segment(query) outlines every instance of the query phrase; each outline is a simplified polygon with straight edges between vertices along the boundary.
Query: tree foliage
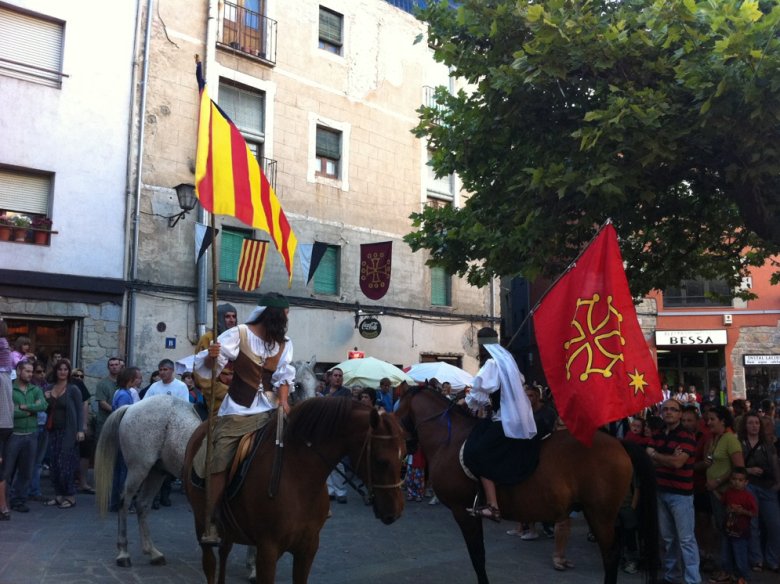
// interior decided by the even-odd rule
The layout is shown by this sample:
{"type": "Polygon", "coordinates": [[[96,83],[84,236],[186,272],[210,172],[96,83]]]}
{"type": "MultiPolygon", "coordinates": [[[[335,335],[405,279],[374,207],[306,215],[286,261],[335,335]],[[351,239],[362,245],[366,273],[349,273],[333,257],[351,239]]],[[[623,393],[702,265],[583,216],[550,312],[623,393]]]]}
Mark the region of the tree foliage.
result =
{"type": "Polygon", "coordinates": [[[416,230],[405,237],[414,250],[429,249],[430,263],[464,276],[474,285],[484,285],[492,276],[521,275],[530,278],[559,274],[607,218],[612,218],[618,232],[632,290],[637,295],[679,283],[685,277],[722,278],[736,289],[750,266],[761,265],[780,250],[780,230],[777,213],[780,206],[780,8],[777,1],[733,0],[464,0],[453,7],[446,2],[430,3],[418,16],[429,25],[428,40],[436,58],[467,84],[454,95],[439,87],[435,107],[422,107],[415,135],[428,139],[437,175],[457,173],[470,197],[462,208],[427,209],[411,216],[416,230]]]}

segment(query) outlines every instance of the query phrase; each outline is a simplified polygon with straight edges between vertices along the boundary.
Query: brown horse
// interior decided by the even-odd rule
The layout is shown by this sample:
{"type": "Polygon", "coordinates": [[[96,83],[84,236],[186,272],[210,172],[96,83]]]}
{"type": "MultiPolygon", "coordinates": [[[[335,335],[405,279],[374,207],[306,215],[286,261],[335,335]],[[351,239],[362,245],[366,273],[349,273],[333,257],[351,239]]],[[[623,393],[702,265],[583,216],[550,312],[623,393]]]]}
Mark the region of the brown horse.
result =
{"type": "MultiPolygon", "coordinates": [[[[257,547],[257,581],[266,584],[274,583],[277,559],[285,552],[293,554],[293,584],[306,584],[319,543],[319,533],[327,518],[329,505],[326,483],[327,476],[344,456],[349,456],[356,472],[368,489],[376,518],[389,525],[401,516],[404,505],[400,484],[401,463],[405,450],[403,433],[396,419],[390,415],[381,415],[374,409],[345,398],[315,398],[296,405],[291,412],[284,437],[281,473],[277,491],[273,499],[268,495],[275,452],[276,419],[269,424],[241,488],[235,496],[220,506],[222,544],[219,549],[219,583],[224,584],[227,558],[234,542],[257,547]]],[[[204,491],[194,486],[190,480],[193,456],[206,434],[206,422],[197,429],[188,443],[183,474],[186,491],[193,508],[197,538],[201,537],[204,527],[204,491]]],[[[208,584],[214,584],[216,564],[211,547],[202,546],[202,564],[208,584]]]]}
{"type": "MultiPolygon", "coordinates": [[[[640,494],[641,529],[640,538],[651,581],[654,581],[658,555],[657,521],[654,471],[649,458],[642,450],[632,450],[631,457],[617,439],[600,432],[595,436],[592,447],[588,448],[574,438],[565,430],[558,430],[542,442],[539,465],[528,479],[517,485],[496,487],[502,518],[520,522],[557,521],[566,518],[574,510],[582,510],[599,545],[604,567],[606,584],[614,584],[617,580],[619,556],[615,534],[615,526],[619,508],[629,489],[632,472],[636,472],[642,487],[640,494]]],[[[466,475],[459,461],[459,450],[479,420],[434,391],[427,389],[414,389],[403,397],[397,415],[407,429],[419,441],[429,465],[429,476],[437,496],[451,511],[462,532],[479,584],[488,584],[481,519],[470,516],[466,509],[472,507],[480,488],[479,483],[466,475]]]]}

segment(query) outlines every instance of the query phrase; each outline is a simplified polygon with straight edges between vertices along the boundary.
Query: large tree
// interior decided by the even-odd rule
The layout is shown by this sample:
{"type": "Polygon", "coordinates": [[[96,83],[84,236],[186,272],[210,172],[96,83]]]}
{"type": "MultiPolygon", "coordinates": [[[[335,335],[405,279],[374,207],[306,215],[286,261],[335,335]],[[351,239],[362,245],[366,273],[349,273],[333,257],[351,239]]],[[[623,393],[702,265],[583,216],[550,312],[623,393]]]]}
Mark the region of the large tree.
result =
{"type": "Polygon", "coordinates": [[[440,176],[456,172],[470,196],[463,208],[428,208],[412,217],[416,230],[405,237],[414,250],[429,249],[431,262],[480,286],[496,275],[556,275],[574,258],[604,220],[611,217],[618,231],[633,293],[639,294],[677,284],[684,278],[725,279],[735,289],[750,265],[761,265],[780,250],[780,19],[778,1],[710,0],[463,0],[450,7],[446,2],[431,2],[418,16],[429,25],[427,39],[437,59],[468,84],[454,95],[438,88],[435,107],[421,107],[416,136],[425,137],[434,153],[432,164],[440,176]]]}

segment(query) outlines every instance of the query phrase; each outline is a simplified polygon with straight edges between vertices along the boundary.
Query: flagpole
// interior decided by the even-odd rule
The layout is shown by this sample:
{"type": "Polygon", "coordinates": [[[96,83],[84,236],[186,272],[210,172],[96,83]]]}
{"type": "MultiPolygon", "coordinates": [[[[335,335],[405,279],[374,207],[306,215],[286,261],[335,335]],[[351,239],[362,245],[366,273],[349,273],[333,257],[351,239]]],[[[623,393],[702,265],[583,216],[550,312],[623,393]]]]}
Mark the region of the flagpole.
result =
{"type": "Polygon", "coordinates": [[[523,329],[528,321],[533,315],[540,305],[543,300],[563,277],[576,266],[579,259],[595,240],[603,230],[607,226],[613,222],[609,217],[599,228],[588,243],[583,247],[576,257],[554,281],[550,285],[541,296],[530,310],[519,326],[514,334],[506,345],[508,349],[512,344],[518,335],[523,329]]]}
{"type": "MultiPolygon", "coordinates": [[[[204,532],[201,539],[207,538],[210,542],[219,537],[217,533],[210,533],[213,524],[211,520],[216,503],[210,505],[211,497],[211,474],[212,452],[212,440],[216,416],[214,411],[216,403],[216,377],[217,359],[212,359],[211,376],[211,389],[209,401],[209,411],[207,427],[207,436],[205,474],[205,497],[206,503],[204,507],[204,532]]],[[[214,236],[211,253],[212,289],[212,343],[217,341],[218,328],[217,289],[217,272],[215,214],[210,212],[210,227],[214,236]]]]}

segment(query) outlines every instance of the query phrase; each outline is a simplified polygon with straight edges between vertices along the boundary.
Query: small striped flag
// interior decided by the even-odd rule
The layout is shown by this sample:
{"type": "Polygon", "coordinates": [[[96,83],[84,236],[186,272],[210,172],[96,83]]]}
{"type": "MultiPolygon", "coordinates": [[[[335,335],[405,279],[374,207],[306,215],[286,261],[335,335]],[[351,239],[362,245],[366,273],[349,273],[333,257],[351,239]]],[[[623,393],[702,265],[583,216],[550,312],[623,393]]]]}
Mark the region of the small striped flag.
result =
{"type": "Polygon", "coordinates": [[[250,292],[256,289],[260,284],[263,275],[267,253],[268,242],[249,239],[244,239],[239,260],[237,279],[239,287],[245,291],[250,292]]]}

